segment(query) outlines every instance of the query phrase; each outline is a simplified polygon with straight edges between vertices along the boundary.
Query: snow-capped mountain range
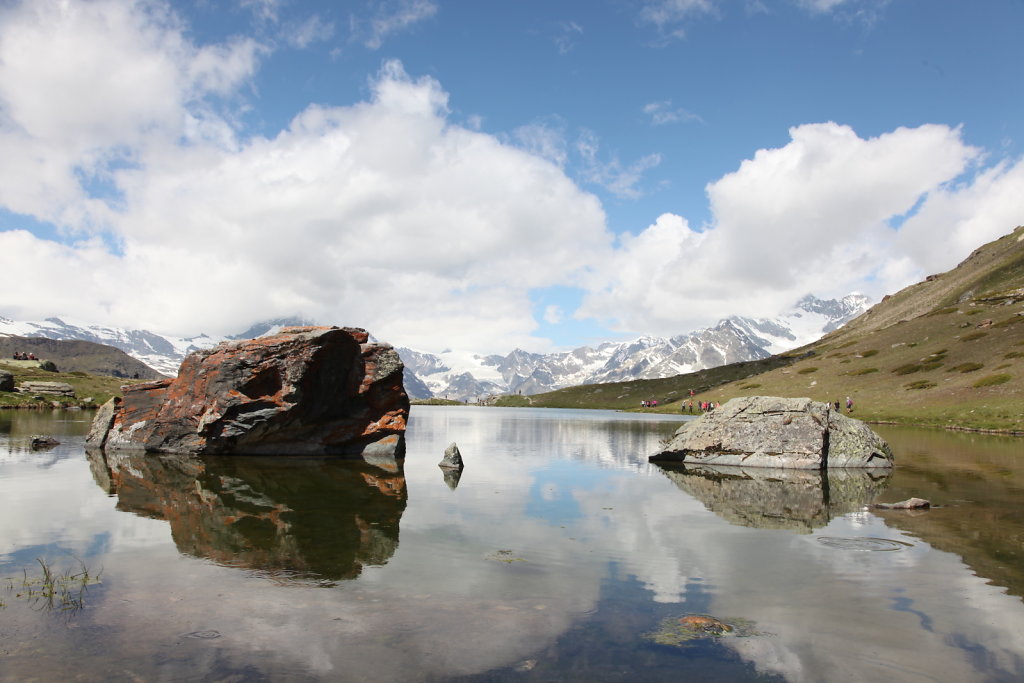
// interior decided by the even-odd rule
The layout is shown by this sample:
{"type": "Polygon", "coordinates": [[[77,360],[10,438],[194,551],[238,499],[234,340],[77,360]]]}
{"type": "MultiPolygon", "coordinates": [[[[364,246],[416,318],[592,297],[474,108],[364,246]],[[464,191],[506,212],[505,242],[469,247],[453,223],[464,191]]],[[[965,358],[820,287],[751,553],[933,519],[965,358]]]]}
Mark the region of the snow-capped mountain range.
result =
{"type": "MultiPolygon", "coordinates": [[[[732,316],[712,327],[667,338],[645,336],[628,341],[604,342],[595,347],[585,346],[564,352],[541,354],[516,349],[506,355],[479,355],[446,350],[437,354],[396,347],[406,367],[405,388],[413,399],[444,397],[460,400],[476,400],[490,395],[511,393],[536,394],[568,386],[667,377],[731,363],[762,358],[810,343],[866,311],[871,301],[858,293],[840,299],[822,300],[809,295],[800,300],[791,311],[777,317],[760,319],[732,316]]],[[[40,322],[18,322],[0,316],[0,336],[19,336],[85,340],[117,347],[162,373],[174,377],[183,358],[192,351],[209,347],[226,340],[252,338],[272,333],[285,326],[312,324],[297,317],[260,322],[244,332],[226,337],[199,336],[187,338],[167,337],[147,331],[104,327],[52,317],[40,322]]]]}
{"type": "MultiPolygon", "coordinates": [[[[623,342],[605,342],[595,347],[583,346],[567,352],[543,354],[532,353],[517,349],[506,355],[468,356],[450,351],[434,354],[418,352],[407,348],[397,348],[407,370],[423,383],[431,396],[462,400],[472,400],[495,394],[517,393],[534,394],[569,386],[667,377],[736,362],[758,359],[811,343],[867,310],[872,302],[861,294],[851,294],[841,299],[823,300],[809,295],[800,300],[792,310],[778,317],[759,319],[735,316],[723,319],[716,326],[668,338],[646,336],[623,342]]],[[[415,398],[426,398],[420,394],[407,381],[406,390],[415,398]]]]}
{"type": "Polygon", "coordinates": [[[48,318],[43,321],[16,321],[0,316],[0,336],[42,337],[59,340],[83,340],[112,346],[141,361],[158,372],[170,376],[175,376],[182,361],[192,351],[209,348],[222,341],[253,338],[276,332],[283,326],[311,324],[298,318],[283,319],[258,323],[242,333],[226,337],[214,337],[203,334],[195,337],[184,338],[161,335],[144,330],[133,330],[92,325],[84,322],[58,318],[48,318]]]}

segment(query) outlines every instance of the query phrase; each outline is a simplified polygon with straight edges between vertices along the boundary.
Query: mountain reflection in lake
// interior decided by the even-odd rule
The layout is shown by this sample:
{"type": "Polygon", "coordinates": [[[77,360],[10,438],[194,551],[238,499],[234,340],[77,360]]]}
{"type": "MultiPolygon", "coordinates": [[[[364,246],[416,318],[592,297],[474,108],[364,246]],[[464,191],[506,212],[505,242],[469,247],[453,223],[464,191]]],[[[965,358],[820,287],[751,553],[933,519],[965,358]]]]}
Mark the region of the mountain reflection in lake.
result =
{"type": "Polygon", "coordinates": [[[326,459],[187,458],[86,454],[82,446],[90,414],[0,411],[0,580],[0,642],[0,680],[79,678],[83,680],[323,680],[374,681],[525,680],[918,680],[995,681],[1024,679],[1024,564],[1021,560],[1024,441],[1006,438],[881,428],[897,456],[892,476],[861,472],[784,476],[751,470],[684,472],[648,464],[646,458],[676,427],[679,419],[609,412],[415,406],[410,420],[405,467],[395,471],[326,459]],[[102,578],[85,593],[85,608],[71,613],[41,608],[19,596],[18,581],[39,574],[38,557],[58,571],[85,565],[102,578]],[[873,511],[870,502],[900,500],[915,494],[944,506],[924,512],[873,511]],[[456,487],[437,465],[450,442],[457,442],[467,465],[456,487]],[[700,637],[658,636],[671,625],[718,624],[700,637]],[[30,435],[54,434],[62,444],[46,451],[30,451],[30,435]]]}

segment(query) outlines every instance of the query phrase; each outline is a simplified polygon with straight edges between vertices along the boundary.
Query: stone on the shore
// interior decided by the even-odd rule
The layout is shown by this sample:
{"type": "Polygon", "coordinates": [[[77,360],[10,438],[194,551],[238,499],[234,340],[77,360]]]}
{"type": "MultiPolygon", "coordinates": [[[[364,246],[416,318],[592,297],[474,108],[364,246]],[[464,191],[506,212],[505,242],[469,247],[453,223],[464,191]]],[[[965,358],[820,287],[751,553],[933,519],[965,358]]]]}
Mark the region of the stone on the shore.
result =
{"type": "Polygon", "coordinates": [[[96,448],[188,454],[346,455],[366,459],[403,457],[409,400],[402,383],[403,366],[396,351],[387,344],[369,343],[367,331],[356,328],[316,327],[290,327],[272,335],[251,340],[223,343],[211,349],[192,353],[183,362],[176,378],[125,386],[123,399],[114,399],[98,412],[85,445],[96,448]]]}
{"type": "Polygon", "coordinates": [[[9,392],[13,392],[15,389],[15,380],[13,374],[4,370],[0,370],[0,391],[9,392]]]}
{"type": "Polygon", "coordinates": [[[75,394],[73,386],[67,383],[61,382],[27,381],[21,384],[19,388],[22,393],[60,395],[74,398],[75,394]]]}
{"type": "Polygon", "coordinates": [[[446,449],[442,461],[437,465],[443,469],[448,469],[461,471],[464,467],[464,463],[460,452],[456,443],[452,442],[446,449]]]}
{"type": "Polygon", "coordinates": [[[737,398],[681,427],[663,450],[649,458],[651,462],[680,462],[697,464],[806,469],[857,467],[892,467],[893,457],[888,445],[864,423],[845,416],[830,405],[805,398],[788,398],[753,396],[737,398]]]}

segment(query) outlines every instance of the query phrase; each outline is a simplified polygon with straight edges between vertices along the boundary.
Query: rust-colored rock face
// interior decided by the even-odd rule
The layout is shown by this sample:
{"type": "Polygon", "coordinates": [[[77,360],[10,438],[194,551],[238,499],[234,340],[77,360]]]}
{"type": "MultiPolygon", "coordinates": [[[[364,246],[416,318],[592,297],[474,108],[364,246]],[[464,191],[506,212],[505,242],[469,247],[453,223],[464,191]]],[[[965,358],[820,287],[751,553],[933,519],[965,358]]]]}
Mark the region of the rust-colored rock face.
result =
{"type": "Polygon", "coordinates": [[[369,343],[365,329],[331,327],[291,327],[275,335],[225,344],[189,355],[182,364],[177,378],[129,386],[122,397],[103,407],[96,416],[86,445],[93,447],[172,453],[205,454],[324,454],[372,457],[402,457],[409,402],[402,383],[403,366],[396,351],[386,344],[369,343]]]}

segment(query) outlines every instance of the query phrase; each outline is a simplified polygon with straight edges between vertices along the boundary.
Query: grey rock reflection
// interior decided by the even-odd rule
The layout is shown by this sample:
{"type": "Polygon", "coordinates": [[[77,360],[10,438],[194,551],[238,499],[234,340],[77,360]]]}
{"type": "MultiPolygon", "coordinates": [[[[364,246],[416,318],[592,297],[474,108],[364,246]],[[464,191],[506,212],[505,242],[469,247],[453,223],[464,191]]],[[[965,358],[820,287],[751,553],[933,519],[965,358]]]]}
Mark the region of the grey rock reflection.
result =
{"type": "Polygon", "coordinates": [[[801,470],[700,465],[676,465],[660,464],[660,469],[678,487],[704,504],[706,508],[732,524],[765,529],[786,529],[801,533],[810,533],[815,529],[826,526],[832,518],[857,510],[874,499],[886,486],[891,473],[887,470],[851,469],[823,470],[801,470]]]}
{"type": "Polygon", "coordinates": [[[462,476],[462,470],[450,469],[443,469],[442,471],[445,484],[453,491],[457,488],[462,476]]]}
{"type": "Polygon", "coordinates": [[[145,517],[166,520],[179,552],[235,567],[264,571],[286,578],[332,580],[356,578],[364,566],[386,564],[398,547],[399,523],[407,502],[405,478],[400,464],[385,470],[359,462],[320,457],[176,456],[125,452],[105,453],[90,448],[88,455],[94,480],[105,492],[118,498],[117,509],[145,517]]]}

